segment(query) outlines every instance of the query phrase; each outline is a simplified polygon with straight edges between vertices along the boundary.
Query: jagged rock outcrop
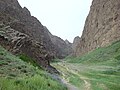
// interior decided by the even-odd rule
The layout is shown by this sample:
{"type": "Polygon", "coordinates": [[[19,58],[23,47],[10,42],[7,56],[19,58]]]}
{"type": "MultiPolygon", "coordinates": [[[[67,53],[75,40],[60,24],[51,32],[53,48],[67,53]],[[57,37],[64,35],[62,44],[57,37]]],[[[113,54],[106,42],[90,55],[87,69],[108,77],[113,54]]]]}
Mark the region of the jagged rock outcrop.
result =
{"type": "Polygon", "coordinates": [[[10,26],[7,26],[3,24],[1,24],[0,27],[0,45],[1,45],[5,48],[11,52],[15,54],[24,54],[30,57],[34,60],[36,60],[33,62],[35,62],[41,67],[49,71],[50,72],[57,72],[56,69],[54,69],[51,65],[50,67],[50,63],[49,63],[52,58],[53,57],[49,54],[51,53],[48,53],[43,45],[43,44],[40,43],[35,40],[34,40],[27,35],[11,28],[10,26]]]}
{"type": "Polygon", "coordinates": [[[59,37],[55,36],[52,35],[51,38],[51,40],[55,47],[56,52],[56,56],[60,58],[61,59],[62,59],[71,54],[72,54],[73,50],[72,49],[72,44],[69,43],[69,44],[64,41],[64,40],[59,37]]]}
{"type": "Polygon", "coordinates": [[[78,36],[76,36],[73,41],[72,46],[73,51],[73,55],[74,57],[77,49],[77,45],[78,45],[80,41],[80,37],[78,36]]]}
{"type": "Polygon", "coordinates": [[[49,62],[54,56],[52,49],[52,43],[48,34],[45,33],[44,27],[36,18],[32,16],[27,8],[22,8],[19,4],[17,0],[0,0],[0,33],[0,45],[4,46],[7,49],[12,52],[16,54],[17,53],[24,53],[30,57],[36,60],[37,63],[44,68],[50,71],[57,71],[52,67],[51,67],[49,62]],[[4,32],[2,31],[3,27],[5,31],[4,32]],[[8,27],[10,28],[5,28],[8,27]],[[11,39],[10,41],[8,40],[11,39]]]}
{"type": "Polygon", "coordinates": [[[85,25],[81,39],[78,45],[77,46],[76,55],[78,56],[86,53],[90,51],[96,49],[94,48],[102,47],[106,46],[112,43],[113,42],[120,40],[120,1],[118,0],[93,0],[92,5],[90,9],[90,11],[85,23],[85,25]]]}
{"type": "MultiPolygon", "coordinates": [[[[33,39],[39,42],[44,45],[47,51],[53,55],[53,56],[58,58],[62,56],[62,51],[61,53],[55,52],[57,51],[61,51],[61,48],[55,48],[59,45],[53,43],[53,42],[50,36],[49,37],[49,33],[45,33],[48,32],[48,28],[47,30],[39,21],[38,19],[33,16],[31,16],[30,12],[26,7],[22,8],[19,4],[17,0],[0,0],[0,14],[1,22],[3,22],[5,24],[10,25],[10,27],[16,30],[26,34],[30,36],[33,39]]],[[[65,50],[64,57],[68,55],[69,54],[67,50],[66,52],[65,50]]],[[[69,48],[65,46],[63,46],[66,48],[69,48]]]]}
{"type": "MultiPolygon", "coordinates": [[[[64,55],[64,57],[69,54],[67,52],[63,53],[62,55],[62,49],[64,48],[57,48],[58,45],[53,43],[51,37],[48,32],[49,32],[41,23],[38,19],[33,16],[32,17],[30,12],[26,7],[22,8],[19,4],[17,0],[0,0],[0,45],[4,46],[7,49],[13,53],[18,54],[23,53],[34,59],[38,64],[44,68],[45,68],[50,71],[57,71],[52,67],[50,65],[50,60],[55,57],[60,57],[64,55]],[[58,52],[59,50],[60,52],[60,53],[58,52]]],[[[66,48],[67,48],[66,44],[62,45],[66,48]]],[[[57,42],[59,45],[59,40],[57,42]]],[[[61,44],[61,41],[60,42],[61,44]]]]}
{"type": "Polygon", "coordinates": [[[47,28],[45,26],[44,28],[46,32],[46,34],[47,32],[52,42],[53,47],[54,45],[54,50],[53,50],[56,57],[60,58],[61,59],[62,59],[69,55],[73,53],[72,47],[72,43],[71,43],[67,40],[64,41],[64,40],[57,36],[51,34],[47,28]]]}
{"type": "Polygon", "coordinates": [[[65,42],[68,46],[72,47],[72,43],[70,42],[66,39],[65,42]]]}
{"type": "Polygon", "coordinates": [[[8,25],[12,28],[16,30],[26,34],[28,35],[35,40],[43,44],[47,50],[48,51],[52,54],[52,43],[48,34],[45,33],[44,27],[39,21],[38,19],[33,16],[31,16],[30,12],[26,7],[22,8],[19,4],[17,0],[0,0],[0,21],[7,25],[8,25]]]}

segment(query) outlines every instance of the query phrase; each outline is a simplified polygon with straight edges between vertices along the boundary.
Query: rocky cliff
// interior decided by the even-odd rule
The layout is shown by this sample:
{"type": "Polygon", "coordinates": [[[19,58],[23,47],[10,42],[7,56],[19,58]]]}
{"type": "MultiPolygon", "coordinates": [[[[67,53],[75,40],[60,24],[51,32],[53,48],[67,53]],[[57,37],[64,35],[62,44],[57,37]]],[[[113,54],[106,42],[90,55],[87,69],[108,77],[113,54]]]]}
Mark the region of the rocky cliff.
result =
{"type": "Polygon", "coordinates": [[[31,57],[34,63],[37,63],[38,66],[46,70],[51,73],[56,72],[58,73],[57,70],[50,65],[50,60],[53,58],[50,53],[47,52],[45,47],[44,46],[44,45],[37,41],[33,39],[28,35],[20,32],[12,28],[8,25],[2,24],[0,24],[0,45],[1,45],[8,50],[14,54],[23,55],[28,55],[26,56],[31,57]]]}
{"type": "Polygon", "coordinates": [[[51,34],[47,28],[48,27],[44,27],[44,28],[46,32],[49,36],[51,40],[54,47],[54,50],[53,50],[56,57],[62,59],[69,55],[73,53],[72,44],[73,43],[71,43],[67,40],[64,41],[64,40],[57,36],[51,34]]]}
{"type": "MultiPolygon", "coordinates": [[[[58,44],[54,44],[53,42],[53,38],[52,40],[51,37],[55,37],[51,34],[50,36],[48,29],[45,28],[38,19],[33,16],[32,17],[30,12],[26,7],[22,8],[19,4],[17,0],[0,0],[0,45],[5,46],[3,47],[7,49],[10,51],[15,54],[19,54],[23,53],[32,58],[41,66],[48,69],[55,69],[50,66],[50,60],[54,58],[55,57],[63,58],[63,54],[64,54],[64,57],[69,54],[66,52],[64,53],[59,53],[59,51],[64,51],[63,48],[57,48],[59,44],[61,42],[59,39],[57,42],[58,44]]],[[[60,47],[64,47],[67,48],[66,44],[62,44],[64,45],[60,47]]]]}
{"type": "Polygon", "coordinates": [[[78,36],[76,36],[73,41],[72,46],[73,51],[72,55],[75,56],[76,50],[78,49],[77,46],[78,45],[80,41],[80,37],[78,36]]]}
{"type": "Polygon", "coordinates": [[[32,58],[35,62],[39,64],[40,67],[44,67],[43,68],[48,70],[49,71],[57,71],[52,67],[50,65],[50,61],[54,56],[52,49],[53,50],[52,40],[51,42],[49,35],[45,33],[44,27],[36,18],[32,16],[27,8],[22,8],[19,4],[17,0],[0,0],[0,45],[1,45],[8,50],[15,54],[24,54],[32,58]]]}
{"type": "Polygon", "coordinates": [[[90,9],[90,11],[85,23],[85,25],[82,36],[81,37],[79,44],[77,45],[77,49],[75,54],[78,56],[86,53],[90,51],[96,49],[94,48],[102,47],[106,46],[112,43],[113,42],[120,40],[120,1],[118,0],[93,0],[92,5],[90,9]]]}
{"type": "Polygon", "coordinates": [[[4,46],[6,48],[14,53],[24,53],[32,58],[36,60],[36,62],[40,65],[45,68],[45,67],[50,66],[49,62],[50,58],[52,55],[49,51],[50,51],[50,48],[47,48],[48,43],[47,42],[51,39],[46,37],[49,36],[44,33],[44,28],[43,26],[35,17],[31,16],[31,15],[27,8],[22,8],[19,4],[17,0],[0,0],[0,22],[1,26],[0,27],[1,35],[1,39],[0,44],[4,46]],[[45,58],[46,56],[49,57],[49,60],[47,60],[48,58],[45,58]],[[7,38],[11,40],[7,40],[4,38],[7,38]],[[8,27],[10,28],[5,28],[8,27]],[[7,46],[6,44],[7,42],[7,46]]]}

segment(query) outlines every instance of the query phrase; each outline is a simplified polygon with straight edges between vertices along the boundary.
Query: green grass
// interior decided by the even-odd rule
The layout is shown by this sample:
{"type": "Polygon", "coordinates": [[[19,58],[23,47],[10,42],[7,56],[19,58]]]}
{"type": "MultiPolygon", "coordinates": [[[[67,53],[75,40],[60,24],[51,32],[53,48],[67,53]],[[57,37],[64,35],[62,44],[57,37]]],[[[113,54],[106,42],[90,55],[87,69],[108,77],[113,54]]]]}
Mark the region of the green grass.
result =
{"type": "Polygon", "coordinates": [[[88,63],[86,64],[91,63],[96,63],[107,62],[108,63],[109,61],[109,65],[112,61],[112,66],[114,62],[114,65],[119,64],[120,64],[120,42],[115,42],[117,43],[114,43],[111,45],[107,47],[99,48],[93,51],[88,53],[88,54],[83,55],[83,56],[72,59],[68,58],[68,60],[67,58],[68,62],[73,63],[88,63]]]}
{"type": "Polygon", "coordinates": [[[41,69],[43,69],[39,66],[41,65],[39,65],[34,61],[36,60],[34,60],[28,56],[24,54],[21,54],[17,56],[19,57],[19,58],[24,61],[32,65],[41,69]]]}
{"type": "Polygon", "coordinates": [[[72,74],[71,74],[69,78],[69,82],[74,85],[78,87],[84,88],[83,87],[84,83],[80,78],[78,75],[72,74]]]}
{"type": "Polygon", "coordinates": [[[0,90],[67,90],[65,86],[57,80],[53,79],[49,74],[41,69],[40,69],[35,65],[31,63],[26,62],[29,61],[30,58],[27,57],[23,55],[21,57],[17,57],[13,55],[0,46],[0,90]],[[25,59],[25,63],[24,61],[25,59]]]}
{"type": "Polygon", "coordinates": [[[80,88],[80,90],[120,90],[120,41],[118,41],[114,43],[107,47],[99,48],[84,55],[80,57],[72,58],[74,57],[68,57],[65,59],[64,60],[66,61],[55,63],[52,64],[57,68],[57,69],[62,71],[66,76],[65,77],[69,78],[69,82],[74,85],[80,88]],[[86,89],[86,87],[89,87],[91,89],[86,89]],[[80,83],[82,85],[77,85],[80,83]],[[87,84],[84,83],[87,82],[87,84]],[[61,68],[58,67],[63,67],[61,68]],[[65,69],[61,69],[63,68],[64,68],[65,69]],[[88,83],[88,86],[87,85],[88,83]]]}
{"type": "Polygon", "coordinates": [[[22,78],[16,79],[12,79],[0,78],[0,90],[66,90],[62,84],[60,87],[60,84],[53,80],[49,78],[46,79],[46,78],[42,76],[42,78],[40,75],[36,75],[30,78],[24,78],[20,79],[22,78]]]}
{"type": "Polygon", "coordinates": [[[67,82],[72,83],[70,84],[77,86],[75,87],[79,87],[83,88],[84,83],[80,78],[79,76],[73,73],[68,69],[67,70],[66,63],[62,63],[60,62],[56,63],[56,62],[51,64],[55,67],[57,68],[55,69],[58,69],[61,74],[61,77],[67,81],[67,82]]]}

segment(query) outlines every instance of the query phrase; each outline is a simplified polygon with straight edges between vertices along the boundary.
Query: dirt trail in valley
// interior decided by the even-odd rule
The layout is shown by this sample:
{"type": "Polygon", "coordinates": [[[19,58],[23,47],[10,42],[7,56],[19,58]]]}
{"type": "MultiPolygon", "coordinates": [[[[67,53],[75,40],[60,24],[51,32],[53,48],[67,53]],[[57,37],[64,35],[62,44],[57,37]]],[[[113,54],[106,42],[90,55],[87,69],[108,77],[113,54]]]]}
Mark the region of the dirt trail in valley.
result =
{"type": "Polygon", "coordinates": [[[83,79],[83,80],[85,84],[85,90],[91,90],[90,87],[91,89],[91,85],[87,80],[83,79]]]}
{"type": "Polygon", "coordinates": [[[85,90],[91,90],[91,85],[88,81],[87,79],[86,81],[86,78],[82,76],[81,76],[76,72],[71,69],[68,69],[68,67],[66,67],[67,71],[68,71],[80,77],[80,79],[84,81],[84,83],[85,87],[84,85],[85,90]]]}
{"type": "MultiPolygon", "coordinates": [[[[79,76],[80,79],[84,82],[84,90],[91,90],[91,85],[86,77],[84,77],[78,74],[76,70],[75,72],[74,68],[73,70],[71,66],[71,68],[66,65],[64,64],[66,63],[61,63],[63,64],[57,64],[63,68],[67,69],[65,70],[67,71],[78,76],[79,76]]],[[[83,90],[83,89],[79,89],[79,88],[69,83],[69,81],[68,81],[63,78],[62,81],[66,86],[67,86],[68,90],[83,90]]],[[[63,75],[64,77],[64,72],[61,72],[63,75]]]]}
{"type": "Polygon", "coordinates": [[[67,86],[68,90],[81,90],[79,89],[75,86],[71,84],[64,79],[62,79],[62,82],[67,86]]]}

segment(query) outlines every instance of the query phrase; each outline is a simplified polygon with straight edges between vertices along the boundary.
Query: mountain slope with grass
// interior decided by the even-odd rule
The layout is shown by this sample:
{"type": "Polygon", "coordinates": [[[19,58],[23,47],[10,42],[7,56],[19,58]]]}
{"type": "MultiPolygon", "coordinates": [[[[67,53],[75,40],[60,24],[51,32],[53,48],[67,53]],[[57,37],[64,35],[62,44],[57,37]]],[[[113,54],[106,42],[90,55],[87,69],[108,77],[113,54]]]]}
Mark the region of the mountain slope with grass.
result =
{"type": "Polygon", "coordinates": [[[78,56],[83,55],[88,52],[93,50],[99,47],[102,47],[107,46],[116,41],[120,40],[120,28],[119,30],[120,24],[119,25],[120,19],[120,1],[118,0],[93,0],[91,7],[90,6],[90,11],[86,19],[84,28],[83,33],[79,42],[76,48],[77,48],[75,54],[78,56]]]}
{"type": "MultiPolygon", "coordinates": [[[[24,62],[21,57],[17,57],[13,55],[0,46],[0,90],[66,90],[66,88],[56,77],[56,79],[50,76],[53,76],[49,74],[41,69],[35,65],[33,67],[33,64],[31,63],[24,62]]],[[[25,61],[25,58],[24,59],[25,61]]]]}
{"type": "Polygon", "coordinates": [[[66,80],[67,82],[72,84],[77,87],[81,90],[120,90],[120,41],[118,41],[113,43],[109,46],[101,48],[97,48],[96,50],[89,52],[89,53],[79,57],[69,57],[65,59],[61,62],[53,63],[52,65],[58,69],[61,73],[62,78],[66,80]]]}
{"type": "Polygon", "coordinates": [[[82,56],[74,58],[76,59],[74,60],[72,60],[68,62],[79,63],[95,63],[93,64],[100,63],[98,64],[102,63],[106,63],[104,62],[109,63],[109,66],[111,62],[112,65],[119,65],[120,63],[120,59],[119,61],[120,57],[120,41],[118,41],[113,43],[110,45],[111,46],[101,48],[97,48],[97,49],[82,56]]]}

